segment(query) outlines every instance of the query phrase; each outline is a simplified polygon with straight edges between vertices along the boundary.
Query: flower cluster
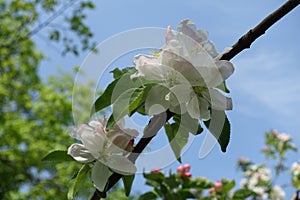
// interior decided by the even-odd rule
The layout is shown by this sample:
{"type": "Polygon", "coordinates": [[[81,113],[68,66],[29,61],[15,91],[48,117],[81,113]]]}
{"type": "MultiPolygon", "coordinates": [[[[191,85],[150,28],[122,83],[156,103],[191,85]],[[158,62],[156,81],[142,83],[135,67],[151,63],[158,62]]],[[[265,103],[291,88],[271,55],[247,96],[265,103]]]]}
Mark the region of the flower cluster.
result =
{"type": "Polygon", "coordinates": [[[89,163],[93,164],[92,173],[92,179],[95,187],[101,191],[103,191],[104,188],[109,176],[109,169],[121,174],[125,175],[132,174],[136,172],[136,167],[131,161],[126,158],[127,150],[132,149],[133,143],[133,138],[137,136],[138,132],[132,129],[124,129],[124,121],[120,121],[110,130],[106,132],[106,119],[102,120],[104,121],[96,120],[91,121],[87,124],[79,125],[78,129],[72,132],[73,136],[77,139],[81,141],[82,144],[78,143],[72,144],[68,149],[68,154],[72,156],[76,161],[83,163],[89,163]]]}
{"type": "Polygon", "coordinates": [[[271,171],[263,166],[264,165],[253,165],[249,167],[243,174],[246,178],[242,179],[240,183],[241,187],[244,188],[249,189],[253,191],[263,199],[266,199],[268,196],[267,192],[267,188],[266,186],[270,185],[271,177],[271,171]]]}
{"type": "MultiPolygon", "coordinates": [[[[273,131],[267,132],[265,134],[266,146],[262,148],[262,152],[264,153],[267,158],[271,158],[276,159],[283,160],[285,159],[285,155],[288,150],[297,151],[297,149],[293,143],[292,144],[292,139],[290,135],[285,133],[280,133],[276,130],[271,130],[273,131]]],[[[282,166],[282,169],[284,169],[284,166],[282,166]]],[[[278,168],[278,170],[282,170],[280,169],[278,168]]]]}
{"type": "Polygon", "coordinates": [[[273,188],[271,185],[271,173],[270,169],[266,168],[262,165],[251,165],[244,173],[245,178],[241,180],[240,184],[242,188],[249,189],[254,192],[262,199],[280,200],[284,200],[285,198],[285,193],[281,187],[277,185],[276,184],[273,188]]]}
{"type": "Polygon", "coordinates": [[[294,187],[296,188],[300,188],[300,163],[298,162],[294,162],[291,167],[290,171],[292,175],[292,182],[294,187]]]}
{"type": "Polygon", "coordinates": [[[188,178],[192,176],[192,174],[190,172],[190,164],[185,164],[183,165],[179,165],[181,166],[177,167],[177,173],[181,175],[183,177],[184,177],[188,178]]]}
{"type": "Polygon", "coordinates": [[[232,109],[232,103],[231,99],[224,95],[222,91],[216,88],[223,86],[223,82],[232,74],[234,70],[233,66],[229,61],[219,60],[220,56],[211,42],[207,40],[208,35],[207,31],[201,30],[197,30],[195,24],[188,20],[184,20],[178,25],[177,32],[173,31],[170,27],[167,28],[166,35],[166,43],[161,49],[153,55],[138,55],[134,57],[134,62],[137,72],[131,76],[132,79],[139,77],[158,83],[155,87],[151,90],[145,105],[147,111],[149,115],[157,114],[165,111],[168,109],[174,113],[181,114],[188,112],[191,117],[197,119],[206,120],[210,119],[210,108],[218,110],[228,110],[232,109]]]}

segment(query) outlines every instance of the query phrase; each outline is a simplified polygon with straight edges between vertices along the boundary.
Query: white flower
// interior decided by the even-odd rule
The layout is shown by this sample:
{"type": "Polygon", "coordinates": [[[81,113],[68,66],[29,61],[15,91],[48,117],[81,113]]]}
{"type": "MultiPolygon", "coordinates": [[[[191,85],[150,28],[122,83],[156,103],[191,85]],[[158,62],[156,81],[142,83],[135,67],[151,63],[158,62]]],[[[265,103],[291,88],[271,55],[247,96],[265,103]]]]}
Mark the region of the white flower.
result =
{"type": "Polygon", "coordinates": [[[280,133],[282,134],[278,134],[277,137],[280,141],[285,142],[291,140],[291,139],[290,135],[289,135],[285,133],[280,133]]]}
{"type": "Polygon", "coordinates": [[[298,162],[294,162],[291,167],[291,172],[293,176],[298,176],[300,173],[300,164],[298,162]]]}
{"type": "Polygon", "coordinates": [[[223,83],[234,71],[233,65],[229,61],[219,60],[218,55],[213,44],[207,40],[207,31],[196,30],[195,24],[188,20],[183,20],[178,27],[178,32],[174,32],[169,26],[166,32],[166,44],[162,47],[160,51],[151,56],[143,55],[138,55],[134,57],[134,62],[137,73],[133,74],[131,78],[142,77],[148,80],[159,83],[155,88],[152,88],[150,97],[146,103],[146,110],[151,115],[157,114],[168,109],[175,113],[181,114],[187,112],[195,119],[199,119],[206,120],[210,119],[209,107],[218,110],[228,110],[232,109],[232,103],[231,99],[225,96],[217,87],[223,83]]]}
{"type": "Polygon", "coordinates": [[[95,161],[93,165],[92,172],[92,179],[95,187],[101,191],[103,190],[107,181],[109,177],[109,168],[114,171],[121,174],[125,175],[132,174],[136,172],[136,168],[134,164],[129,160],[125,156],[126,152],[125,150],[132,139],[137,136],[137,131],[130,129],[124,129],[123,126],[124,126],[122,122],[113,127],[113,129],[108,132],[105,131],[106,122],[95,121],[91,121],[88,125],[84,124],[79,126],[78,130],[75,133],[76,138],[80,140],[83,144],[76,143],[71,145],[68,149],[68,154],[72,156],[76,161],[83,163],[90,163],[95,161]]]}
{"type": "Polygon", "coordinates": [[[274,186],[271,192],[270,197],[271,200],[284,200],[285,198],[285,193],[281,187],[277,185],[275,186],[274,186]]]}
{"type": "Polygon", "coordinates": [[[249,188],[251,189],[263,199],[267,199],[268,195],[265,191],[265,188],[263,187],[255,187],[253,188],[249,188]]]}

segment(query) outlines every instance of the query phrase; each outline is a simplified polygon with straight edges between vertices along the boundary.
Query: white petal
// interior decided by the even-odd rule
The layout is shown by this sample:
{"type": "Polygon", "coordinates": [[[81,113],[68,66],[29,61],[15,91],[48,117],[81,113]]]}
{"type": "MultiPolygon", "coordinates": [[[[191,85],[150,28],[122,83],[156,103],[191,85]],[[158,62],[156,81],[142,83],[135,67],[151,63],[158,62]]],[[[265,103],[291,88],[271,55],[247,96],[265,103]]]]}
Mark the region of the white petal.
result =
{"type": "Polygon", "coordinates": [[[218,56],[218,53],[214,45],[211,41],[208,41],[204,43],[203,46],[206,51],[214,58],[218,56]]]}
{"type": "Polygon", "coordinates": [[[124,118],[123,118],[119,120],[115,125],[113,129],[115,128],[118,129],[123,129],[125,125],[125,121],[124,118]]]}
{"type": "Polygon", "coordinates": [[[94,127],[103,127],[102,123],[98,121],[94,120],[89,122],[89,126],[94,127]]]}
{"type": "Polygon", "coordinates": [[[95,132],[83,131],[81,135],[82,142],[83,144],[91,153],[96,159],[100,156],[100,152],[102,152],[106,141],[105,135],[98,132],[95,132]]]}
{"type": "Polygon", "coordinates": [[[158,57],[151,56],[137,55],[134,59],[135,68],[136,68],[138,72],[136,76],[141,76],[148,80],[152,80],[161,81],[167,72],[164,66],[162,66],[160,61],[159,61],[158,57]]]}
{"type": "Polygon", "coordinates": [[[136,168],[134,164],[129,160],[126,157],[118,155],[112,155],[107,158],[107,163],[108,167],[112,169],[114,171],[121,174],[126,175],[130,175],[135,173],[137,169],[136,168]]]}
{"type": "Polygon", "coordinates": [[[159,114],[165,111],[169,108],[170,103],[168,99],[166,99],[166,95],[170,92],[169,89],[161,85],[156,85],[149,91],[147,97],[145,101],[145,109],[146,113],[150,115],[154,115],[159,114]]]}
{"type": "Polygon", "coordinates": [[[72,156],[76,161],[83,163],[88,163],[92,162],[95,158],[92,155],[84,146],[85,145],[74,143],[76,144],[72,144],[68,149],[68,154],[72,156]]]}
{"type": "Polygon", "coordinates": [[[200,111],[199,106],[198,97],[195,95],[190,101],[187,105],[187,110],[190,116],[195,119],[200,119],[200,111]]]}
{"type": "Polygon", "coordinates": [[[223,79],[223,81],[224,81],[233,74],[234,70],[233,64],[231,62],[224,60],[219,60],[221,61],[216,61],[215,64],[216,64],[223,79]]]}
{"type": "Polygon", "coordinates": [[[109,171],[108,167],[102,164],[101,162],[97,161],[94,165],[92,169],[92,180],[95,186],[98,190],[103,191],[105,187],[107,181],[109,177],[109,171]]]}
{"type": "Polygon", "coordinates": [[[197,41],[199,43],[200,43],[206,40],[207,38],[208,33],[204,31],[199,31],[196,29],[196,25],[191,21],[187,19],[182,21],[181,21],[177,28],[178,31],[183,33],[197,41]]]}
{"type": "Polygon", "coordinates": [[[89,126],[86,124],[81,124],[78,126],[77,133],[77,138],[81,140],[81,136],[83,132],[91,132],[92,133],[93,132],[93,128],[89,126]]]}
{"type": "Polygon", "coordinates": [[[222,92],[218,90],[213,88],[209,88],[209,92],[203,92],[203,94],[208,101],[211,102],[212,108],[216,110],[232,110],[232,99],[228,97],[225,96],[222,92]]]}
{"type": "Polygon", "coordinates": [[[171,111],[178,114],[182,114],[186,112],[187,110],[186,105],[187,107],[187,104],[190,100],[191,96],[194,92],[191,87],[190,85],[182,84],[178,85],[176,85],[170,89],[171,93],[170,98],[170,111],[171,111]]]}
{"type": "Polygon", "coordinates": [[[210,118],[209,102],[205,99],[201,97],[199,98],[200,112],[200,119],[204,121],[206,121],[210,119],[211,117],[210,118]]]}

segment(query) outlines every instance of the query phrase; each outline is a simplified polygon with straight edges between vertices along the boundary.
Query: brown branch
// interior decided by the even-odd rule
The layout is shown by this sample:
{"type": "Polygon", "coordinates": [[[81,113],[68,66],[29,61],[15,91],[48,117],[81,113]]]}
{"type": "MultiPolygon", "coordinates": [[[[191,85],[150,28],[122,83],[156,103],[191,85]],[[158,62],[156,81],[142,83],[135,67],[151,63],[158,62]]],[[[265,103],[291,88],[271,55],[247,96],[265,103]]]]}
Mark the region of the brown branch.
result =
{"type": "Polygon", "coordinates": [[[254,41],[265,33],[269,28],[283,17],[300,4],[300,0],[288,0],[288,1],[275,11],[269,15],[264,19],[256,26],[252,29],[250,30],[238,40],[238,42],[233,45],[232,49],[221,57],[222,60],[229,60],[231,59],[245,49],[250,48],[250,46],[254,41]]]}
{"type": "MultiPolygon", "coordinates": [[[[288,0],[285,4],[275,11],[268,16],[255,27],[249,31],[243,36],[239,39],[237,43],[233,45],[232,49],[221,57],[221,60],[230,60],[238,54],[245,49],[250,48],[250,45],[259,37],[264,34],[266,30],[270,28],[272,25],[278,21],[297,6],[300,4],[300,0],[288,0]]],[[[150,121],[144,132],[144,136],[139,142],[132,153],[127,157],[134,163],[137,158],[156,134],[163,126],[174,114],[167,112],[153,117],[150,121]]],[[[110,177],[107,184],[104,192],[99,192],[101,191],[96,190],[91,199],[92,200],[97,200],[100,198],[106,198],[106,192],[110,190],[122,177],[122,175],[117,173],[113,173],[110,177]]]]}

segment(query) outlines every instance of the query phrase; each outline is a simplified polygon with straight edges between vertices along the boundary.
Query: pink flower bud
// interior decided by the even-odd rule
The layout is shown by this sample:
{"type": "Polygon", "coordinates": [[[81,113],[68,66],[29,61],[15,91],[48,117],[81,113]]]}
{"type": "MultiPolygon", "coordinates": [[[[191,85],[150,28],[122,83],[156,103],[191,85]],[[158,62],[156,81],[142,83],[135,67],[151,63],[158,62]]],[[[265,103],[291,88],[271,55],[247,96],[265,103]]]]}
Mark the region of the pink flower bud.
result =
{"type": "Polygon", "coordinates": [[[189,178],[193,175],[189,172],[187,172],[183,174],[183,177],[189,178]]]}
{"type": "Polygon", "coordinates": [[[214,187],[215,191],[220,192],[222,191],[222,182],[221,181],[217,181],[214,183],[214,187]]]}
{"type": "Polygon", "coordinates": [[[162,173],[161,169],[155,168],[151,170],[151,173],[162,173]]]}
{"type": "Polygon", "coordinates": [[[190,164],[185,164],[183,165],[182,165],[178,167],[177,168],[177,172],[179,175],[180,173],[182,177],[186,177],[187,178],[192,176],[193,175],[189,172],[190,170],[190,164]]]}

